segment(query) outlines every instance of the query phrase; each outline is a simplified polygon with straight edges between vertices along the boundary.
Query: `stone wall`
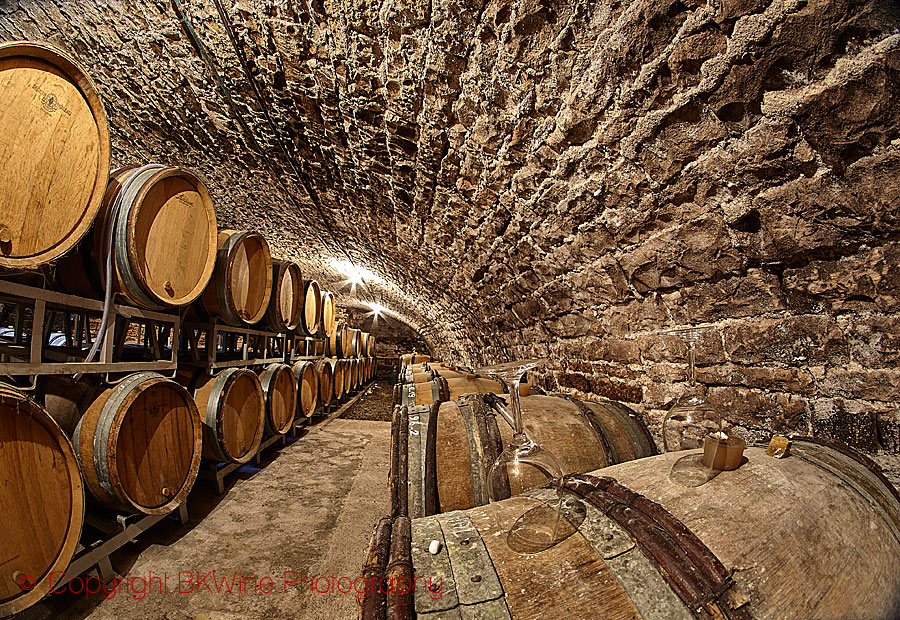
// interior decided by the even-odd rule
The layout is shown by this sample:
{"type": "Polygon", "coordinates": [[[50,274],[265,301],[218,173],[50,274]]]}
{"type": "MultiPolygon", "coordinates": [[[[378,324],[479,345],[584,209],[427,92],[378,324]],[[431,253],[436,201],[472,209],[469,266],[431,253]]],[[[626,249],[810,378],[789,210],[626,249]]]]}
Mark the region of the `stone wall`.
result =
{"type": "Polygon", "coordinates": [[[900,16],[892,1],[808,0],[649,0],[594,2],[583,0],[276,0],[22,1],[0,4],[0,37],[50,40],[79,58],[97,82],[109,112],[116,164],[158,160],[199,168],[208,178],[223,223],[263,230],[278,256],[294,258],[327,286],[340,287],[340,275],[324,266],[329,258],[349,258],[383,277],[360,294],[342,291],[338,302],[363,309],[372,300],[387,305],[418,331],[437,355],[475,364],[513,357],[548,356],[542,383],[590,397],[616,397],[648,413],[656,429],[667,406],[685,387],[684,347],[664,329],[702,323],[716,328],[701,348],[699,378],[729,417],[763,436],[771,430],[833,435],[871,451],[898,453],[900,188],[900,16]]]}

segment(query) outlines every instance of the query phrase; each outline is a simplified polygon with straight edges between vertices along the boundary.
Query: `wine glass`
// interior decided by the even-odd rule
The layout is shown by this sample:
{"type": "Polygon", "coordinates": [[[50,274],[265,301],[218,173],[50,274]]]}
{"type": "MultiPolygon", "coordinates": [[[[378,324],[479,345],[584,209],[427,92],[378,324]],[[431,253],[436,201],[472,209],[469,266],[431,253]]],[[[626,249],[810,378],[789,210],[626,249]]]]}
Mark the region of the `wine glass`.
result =
{"type": "Polygon", "coordinates": [[[664,452],[669,456],[668,460],[672,465],[669,475],[671,481],[682,486],[693,487],[700,486],[712,478],[717,473],[704,460],[703,453],[695,453],[678,456],[678,452],[702,448],[707,437],[713,434],[722,434],[722,416],[706,399],[705,389],[695,381],[695,363],[697,344],[713,328],[707,327],[694,327],[666,331],[667,334],[678,336],[686,345],[689,370],[689,383],[687,389],[676,401],[663,421],[662,435],[664,452]]]}
{"type": "Polygon", "coordinates": [[[563,471],[557,458],[527,435],[523,421],[519,395],[519,386],[524,373],[545,363],[547,359],[531,359],[478,368],[477,373],[490,375],[502,382],[508,389],[510,412],[500,411],[513,428],[513,437],[490,467],[487,477],[488,495],[496,524],[501,532],[505,532],[508,547],[522,553],[536,553],[555,545],[574,531],[568,521],[562,519],[569,527],[561,527],[560,514],[573,512],[573,507],[563,503],[561,483],[563,471]],[[526,490],[548,485],[553,492],[523,495],[526,490]]]}

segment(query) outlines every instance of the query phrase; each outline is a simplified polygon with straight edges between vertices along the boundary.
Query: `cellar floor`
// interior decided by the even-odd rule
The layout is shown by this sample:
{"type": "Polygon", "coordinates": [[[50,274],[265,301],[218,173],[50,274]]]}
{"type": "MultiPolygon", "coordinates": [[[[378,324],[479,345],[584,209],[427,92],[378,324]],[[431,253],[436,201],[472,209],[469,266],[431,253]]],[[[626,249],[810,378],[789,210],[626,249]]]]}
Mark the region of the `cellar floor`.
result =
{"type": "MultiPolygon", "coordinates": [[[[360,574],[370,536],[378,519],[389,512],[388,482],[390,422],[338,418],[333,415],[311,426],[300,439],[265,453],[262,468],[246,466],[226,479],[226,494],[216,497],[213,483],[199,479],[187,502],[191,520],[185,527],[166,519],[111,557],[114,570],[125,579],[106,594],[63,593],[53,595],[18,616],[15,620],[61,618],[84,619],[215,620],[356,618],[358,608],[354,586],[364,591],[360,574]]],[[[372,407],[386,406],[382,399],[372,399],[372,407]]],[[[355,407],[365,406],[367,395],[355,407]]],[[[70,583],[77,591],[78,579],[70,583]]],[[[99,580],[90,585],[97,590],[99,580]]]]}

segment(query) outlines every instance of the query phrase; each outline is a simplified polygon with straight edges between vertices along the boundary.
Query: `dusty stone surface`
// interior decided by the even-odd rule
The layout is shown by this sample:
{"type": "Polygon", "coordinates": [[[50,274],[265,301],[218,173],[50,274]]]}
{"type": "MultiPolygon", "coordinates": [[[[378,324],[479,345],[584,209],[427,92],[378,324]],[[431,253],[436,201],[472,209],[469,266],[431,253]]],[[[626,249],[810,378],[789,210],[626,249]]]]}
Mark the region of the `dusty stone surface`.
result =
{"type": "Polygon", "coordinates": [[[390,422],[393,408],[393,385],[382,380],[377,381],[366,387],[365,394],[354,404],[340,415],[341,419],[352,420],[369,420],[390,422]]]}
{"type": "Polygon", "coordinates": [[[359,577],[370,535],[379,519],[390,510],[387,474],[389,465],[390,423],[330,418],[313,426],[306,435],[277,452],[267,453],[272,460],[254,473],[238,473],[226,480],[227,492],[221,499],[216,497],[209,482],[200,480],[188,500],[192,522],[185,527],[166,520],[112,556],[113,567],[126,581],[106,595],[58,594],[14,617],[18,620],[48,620],[52,618],[162,620],[190,620],[266,618],[287,620],[297,618],[324,619],[357,617],[356,593],[345,594],[349,581],[337,582],[343,575],[352,580],[359,577]],[[140,580],[161,577],[144,596],[134,591],[146,589],[140,580]],[[236,585],[230,593],[224,589],[223,578],[232,583],[236,572],[243,587],[236,585]],[[217,592],[211,575],[206,578],[209,590],[197,581],[212,571],[221,591],[217,592]],[[303,582],[304,590],[299,590],[301,577],[327,577],[320,582],[303,582]],[[335,575],[334,588],[326,584],[335,575]]]}
{"type": "Polygon", "coordinates": [[[372,300],[391,307],[414,327],[437,355],[477,364],[513,357],[549,356],[539,381],[548,389],[622,398],[644,409],[657,428],[665,409],[684,388],[682,353],[660,330],[694,323],[714,323],[718,334],[701,351],[702,379],[727,413],[763,433],[773,429],[830,434],[871,448],[897,450],[898,266],[900,183],[900,14],[889,0],[661,1],[310,0],[243,1],[18,0],[0,5],[0,37],[51,40],[82,61],[96,81],[109,111],[116,164],[159,160],[199,169],[208,177],[223,225],[260,228],[280,257],[293,257],[350,305],[372,300]],[[383,277],[354,292],[323,260],[348,257],[383,277]]]}

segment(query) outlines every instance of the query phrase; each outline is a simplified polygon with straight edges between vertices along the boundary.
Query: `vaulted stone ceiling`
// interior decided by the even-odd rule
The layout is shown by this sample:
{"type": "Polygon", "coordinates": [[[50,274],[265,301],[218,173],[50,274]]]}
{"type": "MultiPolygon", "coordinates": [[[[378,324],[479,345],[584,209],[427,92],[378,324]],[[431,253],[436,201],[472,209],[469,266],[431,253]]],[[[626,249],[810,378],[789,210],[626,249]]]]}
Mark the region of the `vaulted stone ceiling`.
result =
{"type": "Polygon", "coordinates": [[[109,113],[116,164],[157,160],[199,169],[207,176],[224,226],[261,229],[279,256],[295,258],[328,286],[341,278],[325,264],[336,257],[364,266],[385,278],[342,302],[380,301],[418,328],[439,355],[476,362],[542,354],[553,358],[543,375],[547,386],[632,401],[655,416],[684,388],[683,345],[659,331],[678,324],[713,323],[719,329],[701,352],[711,396],[749,428],[816,430],[817,420],[859,431],[862,445],[897,443],[900,345],[898,256],[900,19],[895,3],[834,0],[602,1],[295,0],[31,1],[0,3],[0,36],[51,41],[72,53],[95,78],[109,113]]]}

